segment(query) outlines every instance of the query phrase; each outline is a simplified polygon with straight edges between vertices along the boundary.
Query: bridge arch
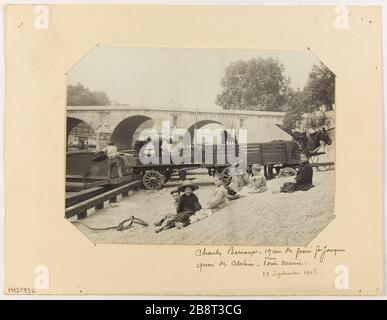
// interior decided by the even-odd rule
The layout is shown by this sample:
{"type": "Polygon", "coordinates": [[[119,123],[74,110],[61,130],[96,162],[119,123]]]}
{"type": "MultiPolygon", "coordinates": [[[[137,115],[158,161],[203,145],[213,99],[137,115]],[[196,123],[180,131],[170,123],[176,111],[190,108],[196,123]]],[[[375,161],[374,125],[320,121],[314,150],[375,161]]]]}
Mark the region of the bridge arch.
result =
{"type": "MultiPolygon", "coordinates": [[[[194,133],[195,129],[198,130],[204,127],[209,125],[214,124],[218,125],[225,130],[227,129],[225,125],[224,124],[220,122],[215,120],[206,119],[204,120],[198,121],[191,125],[187,130],[187,134],[189,133],[191,138],[191,142],[194,142],[194,133]]],[[[231,136],[227,134],[227,132],[226,131],[228,141],[230,138],[231,140],[231,136]]],[[[222,144],[225,141],[221,141],[222,144]]]]}
{"type": "Polygon", "coordinates": [[[68,138],[69,135],[73,128],[77,126],[78,125],[83,122],[86,123],[82,120],[74,117],[71,117],[67,116],[66,131],[66,137],[68,138]]]}
{"type": "MultiPolygon", "coordinates": [[[[137,129],[143,124],[147,121],[151,120],[155,121],[153,119],[147,116],[139,115],[133,115],[135,116],[130,116],[126,118],[119,122],[112,132],[111,137],[111,141],[116,145],[119,150],[128,150],[133,148],[134,138],[137,129]]],[[[153,126],[154,122],[152,125],[153,126]]]]}
{"type": "Polygon", "coordinates": [[[204,127],[211,124],[216,124],[222,127],[225,125],[220,122],[215,120],[204,119],[206,120],[201,120],[194,123],[190,126],[187,129],[187,134],[189,134],[191,138],[191,142],[193,143],[195,139],[194,135],[195,131],[204,127]]]}
{"type": "Polygon", "coordinates": [[[94,129],[90,124],[85,121],[78,118],[68,116],[66,126],[66,140],[67,150],[71,147],[78,149],[82,149],[95,148],[96,146],[96,133],[94,129]]]}

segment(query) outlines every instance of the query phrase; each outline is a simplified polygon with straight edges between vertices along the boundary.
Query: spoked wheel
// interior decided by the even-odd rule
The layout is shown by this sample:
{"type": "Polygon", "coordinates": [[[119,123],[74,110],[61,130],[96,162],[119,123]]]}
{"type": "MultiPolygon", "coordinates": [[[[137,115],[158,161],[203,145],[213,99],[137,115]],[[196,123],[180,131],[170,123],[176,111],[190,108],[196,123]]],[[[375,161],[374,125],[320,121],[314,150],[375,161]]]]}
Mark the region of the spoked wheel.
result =
{"type": "Polygon", "coordinates": [[[157,190],[161,188],[163,186],[164,182],[164,176],[160,173],[159,172],[154,170],[150,170],[145,172],[142,179],[144,187],[149,190],[157,190]]]}
{"type": "Polygon", "coordinates": [[[225,167],[227,168],[224,168],[221,172],[225,186],[228,186],[230,183],[232,178],[230,170],[230,167],[225,167]]]}
{"type": "Polygon", "coordinates": [[[282,168],[279,172],[278,177],[282,178],[285,177],[292,177],[297,175],[297,171],[293,168],[289,167],[284,167],[286,168],[282,168]]]}

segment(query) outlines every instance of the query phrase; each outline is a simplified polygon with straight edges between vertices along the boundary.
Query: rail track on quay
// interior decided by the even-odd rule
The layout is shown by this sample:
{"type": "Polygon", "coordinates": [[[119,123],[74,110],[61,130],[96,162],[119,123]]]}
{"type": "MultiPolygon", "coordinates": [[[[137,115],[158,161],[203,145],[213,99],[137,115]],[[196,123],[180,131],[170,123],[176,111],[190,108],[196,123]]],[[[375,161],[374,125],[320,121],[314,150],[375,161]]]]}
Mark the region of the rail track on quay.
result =
{"type": "MultiPolygon", "coordinates": [[[[103,177],[96,177],[92,179],[85,179],[85,177],[78,175],[67,175],[66,180],[65,218],[71,218],[75,216],[79,219],[83,219],[87,217],[88,211],[89,209],[102,210],[105,206],[106,202],[109,204],[117,202],[120,195],[124,198],[128,197],[130,192],[143,188],[142,176],[133,175],[129,175],[118,178],[113,178],[109,184],[107,179],[103,177]]],[[[195,172],[194,175],[202,175],[207,173],[201,172],[195,172]]],[[[187,172],[188,177],[194,173],[187,172]]]]}
{"type": "Polygon", "coordinates": [[[116,203],[120,195],[124,198],[129,196],[130,191],[136,190],[142,186],[142,182],[139,177],[125,176],[121,178],[116,178],[112,180],[112,183],[108,184],[106,179],[96,182],[92,187],[79,190],[76,192],[70,192],[66,194],[65,207],[65,218],[69,219],[75,216],[79,219],[83,219],[86,218],[90,209],[100,210],[105,207],[105,202],[112,203],[116,203]]]}

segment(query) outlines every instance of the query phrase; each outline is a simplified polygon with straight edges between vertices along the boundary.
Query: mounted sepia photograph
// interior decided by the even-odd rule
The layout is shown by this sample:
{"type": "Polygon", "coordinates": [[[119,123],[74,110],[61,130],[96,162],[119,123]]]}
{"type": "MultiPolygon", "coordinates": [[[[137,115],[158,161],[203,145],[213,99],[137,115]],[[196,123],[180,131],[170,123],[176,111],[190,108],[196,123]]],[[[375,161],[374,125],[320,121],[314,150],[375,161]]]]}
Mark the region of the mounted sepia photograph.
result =
{"type": "MultiPolygon", "coordinates": [[[[122,297],[180,297],[337,296],[379,296],[385,291],[383,184],[384,147],[383,112],[382,7],[334,5],[321,6],[201,5],[121,5],[38,4],[5,6],[5,121],[4,142],[5,180],[4,295],[116,295],[122,297]]],[[[206,314],[224,314],[223,303],[186,305],[177,312],[163,300],[160,306],[170,308],[167,315],[206,314]]],[[[142,316],[162,315],[157,303],[141,306],[142,316]]],[[[247,317],[246,309],[228,308],[238,312],[247,317]]]]}
{"type": "Polygon", "coordinates": [[[162,48],[108,47],[97,45],[67,72],[66,141],[66,173],[65,218],[93,243],[114,244],[288,246],[306,246],[335,219],[335,122],[335,73],[310,50],[272,50],[212,48],[162,48]]]}

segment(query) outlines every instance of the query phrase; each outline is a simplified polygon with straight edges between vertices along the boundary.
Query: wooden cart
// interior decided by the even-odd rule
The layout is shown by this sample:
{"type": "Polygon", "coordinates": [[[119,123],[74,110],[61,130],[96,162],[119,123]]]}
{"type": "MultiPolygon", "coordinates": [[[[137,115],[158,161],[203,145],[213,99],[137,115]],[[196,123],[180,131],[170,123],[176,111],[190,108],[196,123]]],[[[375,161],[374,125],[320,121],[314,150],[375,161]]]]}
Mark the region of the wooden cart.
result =
{"type": "MultiPolygon", "coordinates": [[[[188,170],[199,168],[206,168],[211,176],[215,173],[222,173],[226,185],[231,181],[230,171],[230,166],[236,162],[236,157],[227,158],[231,147],[235,147],[235,153],[237,157],[243,153],[247,162],[248,170],[255,162],[265,166],[265,174],[269,176],[271,171],[275,170],[279,176],[288,176],[297,174],[297,169],[300,164],[300,153],[295,142],[291,141],[275,141],[266,143],[253,143],[245,145],[226,145],[195,147],[192,145],[184,148],[191,148],[190,156],[183,159],[183,163],[177,164],[172,162],[168,163],[163,163],[161,155],[158,159],[157,163],[143,164],[140,160],[140,148],[133,152],[125,152],[120,154],[127,160],[122,162],[123,172],[125,177],[132,177],[141,179],[145,188],[150,190],[159,189],[170,179],[172,175],[178,175],[181,180],[185,179],[188,170]]],[[[75,188],[85,189],[106,183],[107,173],[107,165],[106,161],[100,162],[93,162],[92,159],[95,152],[89,151],[71,152],[67,154],[67,169],[66,169],[68,189],[75,188]]],[[[113,171],[113,178],[117,176],[115,168],[113,171]]],[[[112,181],[119,180],[123,180],[116,178],[112,181]]]]}
{"type": "MultiPolygon", "coordinates": [[[[178,174],[181,180],[185,179],[186,169],[203,168],[207,168],[210,174],[221,173],[226,184],[231,181],[230,168],[235,162],[235,157],[228,158],[228,150],[232,145],[209,146],[197,148],[192,145],[191,148],[190,156],[184,160],[181,164],[169,163],[162,163],[162,159],[160,155],[158,163],[148,164],[143,164],[139,161],[140,157],[138,151],[135,155],[137,164],[132,167],[133,173],[141,177],[143,184],[146,189],[160,189],[170,178],[174,173],[178,174]]],[[[270,173],[271,170],[275,170],[279,176],[292,176],[297,174],[297,169],[300,165],[300,152],[296,144],[292,141],[275,141],[267,143],[255,143],[244,145],[234,145],[236,157],[245,153],[243,158],[247,160],[247,164],[248,170],[255,162],[265,166],[265,170],[270,173]]]]}

